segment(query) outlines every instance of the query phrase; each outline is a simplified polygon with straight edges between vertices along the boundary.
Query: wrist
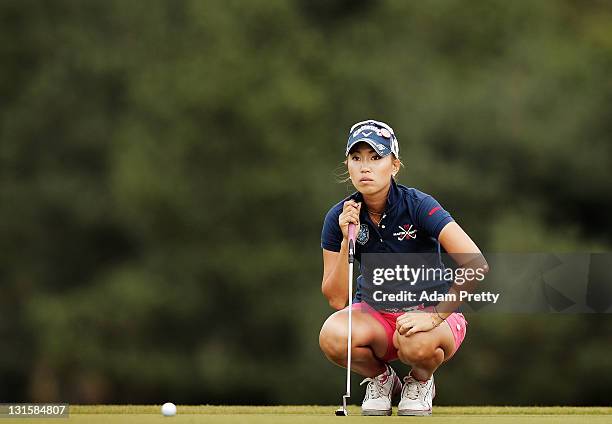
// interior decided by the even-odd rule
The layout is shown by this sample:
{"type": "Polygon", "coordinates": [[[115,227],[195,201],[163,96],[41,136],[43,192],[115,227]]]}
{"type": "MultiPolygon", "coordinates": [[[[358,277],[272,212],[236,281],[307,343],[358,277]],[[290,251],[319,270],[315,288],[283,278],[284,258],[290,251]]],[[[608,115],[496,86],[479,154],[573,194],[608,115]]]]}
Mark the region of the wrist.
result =
{"type": "Polygon", "coordinates": [[[440,317],[435,314],[430,314],[430,315],[432,323],[432,328],[435,328],[439,326],[444,320],[440,317]]]}
{"type": "Polygon", "coordinates": [[[344,238],[341,243],[341,247],[340,251],[342,254],[346,254],[348,252],[349,248],[348,245],[349,247],[348,239],[346,238],[344,238]]]}
{"type": "Polygon", "coordinates": [[[434,305],[433,309],[435,313],[437,318],[441,320],[440,322],[444,321],[452,313],[448,313],[444,312],[440,313],[436,307],[434,305]]]}

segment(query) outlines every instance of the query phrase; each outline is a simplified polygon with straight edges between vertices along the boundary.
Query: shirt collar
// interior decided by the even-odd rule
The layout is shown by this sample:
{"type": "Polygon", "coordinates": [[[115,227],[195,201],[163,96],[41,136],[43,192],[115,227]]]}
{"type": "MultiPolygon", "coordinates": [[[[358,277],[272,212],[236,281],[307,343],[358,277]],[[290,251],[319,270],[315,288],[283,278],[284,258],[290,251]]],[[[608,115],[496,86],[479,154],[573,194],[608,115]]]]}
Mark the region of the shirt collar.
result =
{"type": "Polygon", "coordinates": [[[400,199],[401,197],[401,193],[394,178],[391,178],[391,184],[389,192],[387,199],[387,210],[389,210],[394,206],[395,206],[400,199]]]}

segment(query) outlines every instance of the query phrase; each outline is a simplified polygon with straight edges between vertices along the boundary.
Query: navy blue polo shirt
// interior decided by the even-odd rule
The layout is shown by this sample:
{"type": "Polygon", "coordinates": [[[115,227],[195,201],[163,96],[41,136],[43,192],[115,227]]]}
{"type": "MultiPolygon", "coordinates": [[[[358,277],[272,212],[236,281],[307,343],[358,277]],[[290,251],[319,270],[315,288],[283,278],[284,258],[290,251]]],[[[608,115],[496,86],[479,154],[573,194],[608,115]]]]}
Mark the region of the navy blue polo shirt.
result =
{"type": "MultiPolygon", "coordinates": [[[[364,203],[360,212],[360,224],[355,251],[355,258],[361,263],[361,253],[441,253],[438,237],[445,225],[454,220],[450,214],[431,196],[416,189],[397,184],[392,180],[387,200],[387,205],[379,226],[375,225],[369,217],[364,203]]],[[[362,193],[357,192],[339,202],[330,209],[325,217],[321,238],[321,248],[336,252],[340,251],[343,237],[338,221],[345,201],[352,199],[358,202],[363,202],[362,193]]],[[[362,277],[358,277],[357,282],[356,302],[361,301],[360,288],[362,277]]]]}

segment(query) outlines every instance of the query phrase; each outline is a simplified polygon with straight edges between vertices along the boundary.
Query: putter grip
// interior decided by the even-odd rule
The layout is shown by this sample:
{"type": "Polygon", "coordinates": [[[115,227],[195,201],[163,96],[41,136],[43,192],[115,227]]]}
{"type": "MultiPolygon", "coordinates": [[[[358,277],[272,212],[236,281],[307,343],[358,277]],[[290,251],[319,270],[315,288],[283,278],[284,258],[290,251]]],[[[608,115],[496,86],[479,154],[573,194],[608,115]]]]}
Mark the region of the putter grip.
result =
{"type": "Polygon", "coordinates": [[[354,242],[355,244],[356,236],[356,225],[352,223],[349,223],[348,230],[348,239],[354,242]]]}

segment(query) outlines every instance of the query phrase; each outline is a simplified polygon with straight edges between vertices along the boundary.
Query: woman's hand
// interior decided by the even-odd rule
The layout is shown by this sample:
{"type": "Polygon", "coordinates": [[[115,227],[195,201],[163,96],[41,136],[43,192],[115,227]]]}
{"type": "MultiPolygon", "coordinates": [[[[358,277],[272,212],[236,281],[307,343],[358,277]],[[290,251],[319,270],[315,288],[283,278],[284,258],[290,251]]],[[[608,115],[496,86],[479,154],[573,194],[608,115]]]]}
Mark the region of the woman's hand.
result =
{"type": "Polygon", "coordinates": [[[339,225],[341,229],[343,236],[344,240],[348,240],[348,227],[349,223],[352,223],[359,227],[359,217],[361,205],[361,202],[356,202],[352,199],[347,201],[343,205],[343,210],[339,217],[339,225]]]}
{"type": "Polygon", "coordinates": [[[438,327],[443,320],[436,313],[419,312],[407,312],[396,319],[396,330],[402,335],[407,337],[418,332],[426,332],[438,327]]]}

